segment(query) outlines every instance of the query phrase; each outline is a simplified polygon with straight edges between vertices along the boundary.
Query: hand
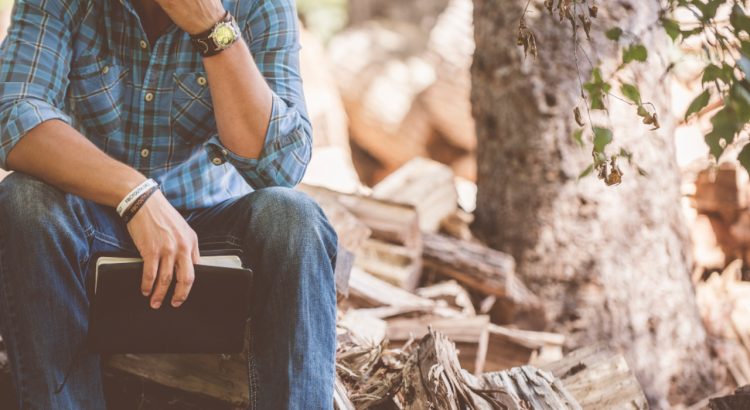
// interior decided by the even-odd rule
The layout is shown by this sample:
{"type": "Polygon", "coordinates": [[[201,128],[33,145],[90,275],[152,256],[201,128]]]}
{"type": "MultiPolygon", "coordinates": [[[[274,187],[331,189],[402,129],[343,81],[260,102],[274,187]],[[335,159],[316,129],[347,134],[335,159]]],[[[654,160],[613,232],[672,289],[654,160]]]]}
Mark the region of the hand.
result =
{"type": "Polygon", "coordinates": [[[194,280],[194,270],[193,263],[198,263],[200,257],[199,252],[197,235],[178,212],[174,209],[161,192],[157,191],[151,196],[128,224],[127,228],[144,261],[144,267],[141,285],[141,290],[144,296],[151,296],[150,306],[155,309],[159,308],[172,281],[174,272],[177,282],[171,303],[173,307],[179,307],[187,298],[194,280]]]}
{"type": "Polygon", "coordinates": [[[226,12],[220,0],[155,0],[176,25],[188,33],[192,35],[198,34],[211,28],[224,16],[226,12]]]}

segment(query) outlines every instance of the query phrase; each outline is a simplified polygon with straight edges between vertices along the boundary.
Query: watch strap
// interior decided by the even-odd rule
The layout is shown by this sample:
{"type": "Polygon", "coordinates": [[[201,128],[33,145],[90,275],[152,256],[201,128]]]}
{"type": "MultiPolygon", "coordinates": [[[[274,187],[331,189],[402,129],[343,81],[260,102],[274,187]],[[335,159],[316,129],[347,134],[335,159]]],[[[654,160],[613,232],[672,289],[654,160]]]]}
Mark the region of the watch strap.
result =
{"type": "MultiPolygon", "coordinates": [[[[216,43],[212,35],[219,25],[223,23],[233,25],[237,30],[237,25],[233,16],[227,10],[225,14],[213,27],[203,32],[190,36],[194,47],[203,57],[207,57],[215,55],[227,48],[230,44],[222,46],[216,43]]],[[[232,43],[239,38],[239,33],[237,33],[237,37],[232,43]]]]}

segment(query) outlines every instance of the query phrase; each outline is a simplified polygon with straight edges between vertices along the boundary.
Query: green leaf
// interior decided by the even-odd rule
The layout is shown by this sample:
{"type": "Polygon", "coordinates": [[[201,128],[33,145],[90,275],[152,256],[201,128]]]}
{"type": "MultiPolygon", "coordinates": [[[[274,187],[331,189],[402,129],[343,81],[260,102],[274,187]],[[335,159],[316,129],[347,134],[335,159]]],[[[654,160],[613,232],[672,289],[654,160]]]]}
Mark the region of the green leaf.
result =
{"type": "Polygon", "coordinates": [[[578,179],[581,179],[589,175],[593,172],[594,166],[595,165],[591,164],[579,174],[578,179]]]}
{"type": "Polygon", "coordinates": [[[648,57],[648,52],[645,46],[641,44],[633,44],[626,48],[623,53],[623,63],[627,64],[633,61],[637,61],[642,62],[646,61],[648,57]]]}
{"type": "Polygon", "coordinates": [[[750,144],[746,144],[742,149],[738,155],[738,160],[743,167],[750,172],[750,144]]]}
{"type": "Polygon", "coordinates": [[[579,146],[579,147],[583,147],[584,143],[582,138],[583,134],[583,129],[578,129],[573,133],[572,138],[579,146]]]}
{"type": "Polygon", "coordinates": [[[706,143],[709,147],[710,153],[714,158],[718,160],[723,152],[724,148],[722,147],[721,142],[722,138],[717,133],[713,132],[708,133],[704,138],[706,143]]]}
{"type": "Polygon", "coordinates": [[[733,27],[735,32],[744,31],[750,33],[750,19],[744,12],[739,4],[735,4],[730,15],[730,23],[733,27]]]}
{"type": "Polygon", "coordinates": [[[726,64],[724,64],[720,67],[714,64],[710,64],[704,68],[704,72],[702,78],[702,84],[719,80],[727,84],[731,82],[733,78],[733,72],[732,68],[726,64]]]}
{"type": "Polygon", "coordinates": [[[708,105],[710,98],[710,93],[708,89],[706,89],[690,103],[685,115],[685,121],[693,114],[697,113],[701,110],[708,105]]]}
{"type": "Polygon", "coordinates": [[[675,42],[681,33],[680,27],[678,22],[672,19],[662,18],[661,21],[663,27],[668,36],[675,42]]]}
{"type": "Polygon", "coordinates": [[[625,83],[621,85],[620,91],[623,95],[630,100],[636,104],[641,104],[641,98],[639,90],[635,85],[625,83]]]}
{"type": "Polygon", "coordinates": [[[594,151],[599,153],[603,153],[607,145],[611,143],[613,138],[613,135],[611,130],[607,128],[599,127],[593,127],[594,135],[594,151]]]}
{"type": "Polygon", "coordinates": [[[623,34],[623,30],[619,27],[615,27],[610,29],[605,32],[605,36],[609,39],[614,41],[618,41],[622,35],[623,34]]]}

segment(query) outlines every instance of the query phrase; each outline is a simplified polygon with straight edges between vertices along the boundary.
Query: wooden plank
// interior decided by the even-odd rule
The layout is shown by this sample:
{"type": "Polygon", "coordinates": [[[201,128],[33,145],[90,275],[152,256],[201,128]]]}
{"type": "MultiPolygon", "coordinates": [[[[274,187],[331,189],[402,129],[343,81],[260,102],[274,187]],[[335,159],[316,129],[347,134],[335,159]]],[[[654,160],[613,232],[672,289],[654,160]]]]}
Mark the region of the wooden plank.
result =
{"type": "Polygon", "coordinates": [[[420,297],[375,277],[359,268],[355,267],[352,271],[350,282],[350,294],[348,303],[357,307],[423,307],[432,308],[436,305],[434,301],[420,297]]]}
{"type": "Polygon", "coordinates": [[[108,366],[166,386],[215,398],[239,406],[246,406],[249,399],[247,372],[247,361],[240,355],[231,355],[226,358],[222,355],[206,354],[127,354],[113,356],[104,359],[108,366]]]}
{"type": "Polygon", "coordinates": [[[419,157],[411,160],[379,183],[373,189],[373,197],[401,203],[410,204],[415,206],[419,215],[419,226],[424,231],[435,232],[439,229],[441,221],[456,211],[458,206],[458,195],[454,183],[454,174],[450,167],[435,161],[419,157]]]}
{"type": "Polygon", "coordinates": [[[511,256],[476,243],[464,241],[443,235],[425,234],[423,238],[424,245],[423,258],[425,270],[456,280],[464,286],[481,294],[495,296],[501,313],[496,320],[500,323],[518,323],[520,317],[529,317],[534,320],[544,320],[543,309],[539,300],[515,275],[515,262],[511,256]]]}
{"type": "Polygon", "coordinates": [[[334,199],[372,231],[372,238],[391,243],[403,245],[411,249],[421,251],[422,243],[421,235],[416,208],[412,205],[395,203],[391,201],[377,199],[360,195],[341,193],[325,188],[301,184],[297,188],[315,198],[328,197],[334,199]]]}
{"type": "Polygon", "coordinates": [[[542,367],[561,379],[567,388],[585,410],[614,409],[648,409],[648,404],[642,389],[635,376],[628,366],[623,356],[615,353],[604,345],[597,345],[577,350],[559,361],[547,364],[542,367]]]}
{"type": "Polygon", "coordinates": [[[422,271],[422,263],[421,252],[399,245],[389,243],[374,239],[368,239],[360,249],[355,260],[355,265],[367,272],[387,282],[407,290],[412,291],[417,287],[422,271]]]}
{"type": "Polygon", "coordinates": [[[564,335],[554,333],[529,331],[509,328],[497,325],[491,323],[488,327],[489,340],[485,371],[490,372],[503,370],[528,364],[539,356],[544,349],[561,351],[565,339],[564,335]]]}
{"type": "Polygon", "coordinates": [[[478,374],[483,372],[487,353],[489,316],[460,317],[448,318],[426,315],[414,318],[397,318],[387,320],[387,327],[386,336],[388,340],[400,342],[414,338],[418,339],[429,333],[429,327],[443,334],[457,345],[459,360],[462,366],[469,371],[478,374]]]}

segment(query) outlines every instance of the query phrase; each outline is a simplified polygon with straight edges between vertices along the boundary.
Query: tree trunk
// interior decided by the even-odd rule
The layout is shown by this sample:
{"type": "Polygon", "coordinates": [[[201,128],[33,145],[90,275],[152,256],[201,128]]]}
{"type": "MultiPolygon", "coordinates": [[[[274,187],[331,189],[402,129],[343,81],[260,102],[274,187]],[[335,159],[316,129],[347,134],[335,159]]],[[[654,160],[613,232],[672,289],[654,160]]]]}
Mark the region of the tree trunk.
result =
{"type": "MultiPolygon", "coordinates": [[[[610,119],[616,142],[633,152],[635,162],[650,174],[640,178],[634,170],[624,167],[624,182],[617,187],[608,187],[594,177],[576,179],[591,160],[591,143],[581,150],[571,137],[575,129],[571,111],[580,101],[571,26],[547,15],[540,2],[531,2],[526,21],[535,34],[540,56],[525,58],[515,39],[526,0],[474,0],[476,51],[472,71],[472,101],[478,136],[478,203],[474,232],[494,248],[510,253],[516,258],[518,274],[546,304],[550,330],[567,334],[568,348],[605,340],[622,349],[655,408],[667,407],[667,400],[691,403],[711,392],[709,352],[689,277],[690,261],[686,246],[687,235],[679,205],[679,172],[674,157],[673,126],[667,118],[659,131],[651,131],[636,118],[635,109],[610,97],[610,119]]],[[[599,4],[599,16],[594,22],[591,59],[601,58],[605,74],[621,61],[612,42],[602,38],[602,32],[613,26],[638,34],[652,55],[647,64],[637,64],[634,75],[644,99],[653,102],[660,114],[668,112],[668,94],[662,77],[666,70],[664,60],[654,56],[654,50],[667,44],[660,30],[646,30],[658,17],[658,1],[633,2],[621,0],[599,4]]],[[[580,51],[578,58],[584,80],[588,79],[591,67],[580,51]]],[[[584,50],[589,48],[583,32],[579,31],[584,50]]]]}

